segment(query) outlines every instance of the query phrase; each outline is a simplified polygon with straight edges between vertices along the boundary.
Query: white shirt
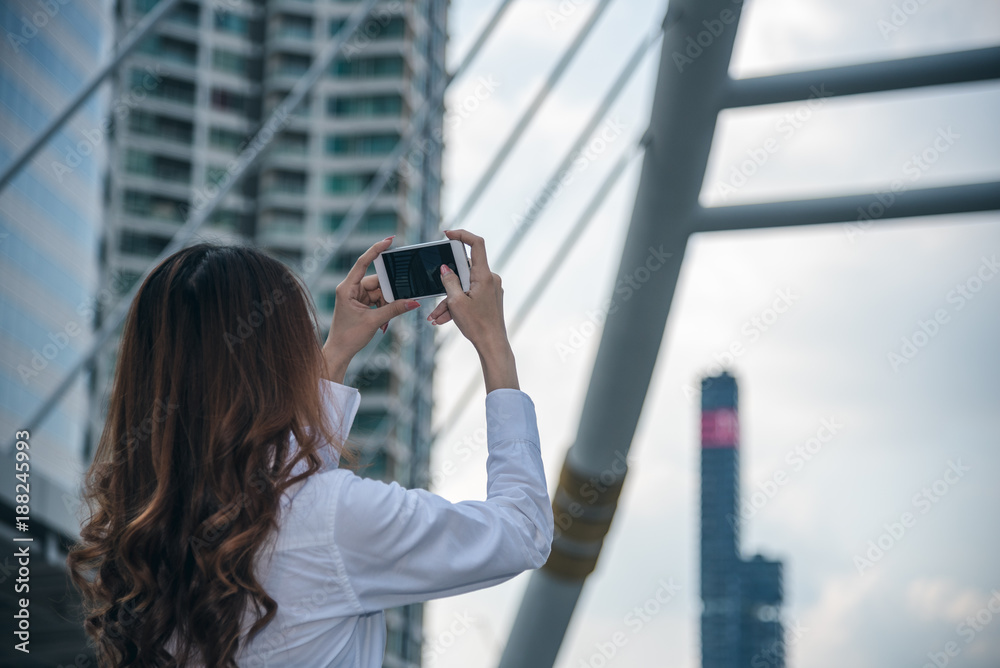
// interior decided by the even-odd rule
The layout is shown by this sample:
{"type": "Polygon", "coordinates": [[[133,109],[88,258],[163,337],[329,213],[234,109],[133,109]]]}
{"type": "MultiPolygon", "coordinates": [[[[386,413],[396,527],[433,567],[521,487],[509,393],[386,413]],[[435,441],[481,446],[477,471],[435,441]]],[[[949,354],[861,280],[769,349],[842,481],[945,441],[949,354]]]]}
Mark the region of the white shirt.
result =
{"type": "MultiPolygon", "coordinates": [[[[361,478],[351,471],[337,468],[336,454],[325,456],[325,469],[290,489],[287,502],[280,515],[276,539],[257,569],[264,588],[279,606],[270,624],[237,654],[237,663],[244,668],[270,666],[380,668],[387,638],[383,609],[449,596],[499,584],[526,570],[540,567],[548,559],[553,533],[553,518],[545,481],[533,402],[523,391],[505,388],[491,391],[486,398],[488,461],[487,500],[453,503],[426,490],[361,478]]],[[[347,436],[361,400],[357,389],[324,380],[325,406],[342,439],[347,436]]]]}

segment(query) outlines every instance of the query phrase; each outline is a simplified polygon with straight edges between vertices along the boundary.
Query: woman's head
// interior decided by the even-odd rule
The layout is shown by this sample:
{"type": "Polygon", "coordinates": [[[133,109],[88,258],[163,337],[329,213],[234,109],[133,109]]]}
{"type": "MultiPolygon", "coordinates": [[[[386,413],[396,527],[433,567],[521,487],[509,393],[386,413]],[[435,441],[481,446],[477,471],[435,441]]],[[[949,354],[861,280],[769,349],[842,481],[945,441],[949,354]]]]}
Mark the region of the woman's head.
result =
{"type": "Polygon", "coordinates": [[[170,665],[193,660],[206,665],[232,665],[246,614],[255,619],[254,633],[272,619],[276,606],[254,574],[254,560],[275,527],[282,491],[320,469],[319,450],[333,442],[332,430],[323,417],[319,387],[324,358],[316,335],[315,314],[306,289],[283,264],[252,248],[199,244],[176,253],[157,266],[140,287],[124,325],[105,428],[88,475],[86,494],[92,512],[69,559],[73,578],[84,595],[87,611],[86,626],[103,658],[117,665],[170,665]],[[299,447],[292,451],[289,435],[294,435],[299,447]]]}

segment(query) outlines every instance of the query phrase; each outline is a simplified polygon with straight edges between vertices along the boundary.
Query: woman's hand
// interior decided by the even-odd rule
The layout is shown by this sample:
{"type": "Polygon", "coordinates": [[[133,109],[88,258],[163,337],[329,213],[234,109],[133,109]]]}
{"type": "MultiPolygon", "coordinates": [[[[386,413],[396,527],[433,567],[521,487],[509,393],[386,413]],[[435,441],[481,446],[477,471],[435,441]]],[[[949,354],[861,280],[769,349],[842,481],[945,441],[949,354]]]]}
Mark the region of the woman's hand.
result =
{"type": "Polygon", "coordinates": [[[335,382],[343,382],[349,362],[373,337],[377,329],[384,328],[393,317],[419,307],[419,301],[402,299],[388,304],[383,297],[376,275],[365,276],[368,267],[378,254],[390,247],[393,237],[388,237],[372,246],[359,258],[346,277],[336,288],[336,299],[332,323],[323,351],[327,366],[324,377],[335,382]]]}
{"type": "Polygon", "coordinates": [[[442,324],[453,319],[462,334],[472,342],[480,356],[488,392],[503,387],[519,389],[514,358],[506,333],[502,302],[503,292],[500,275],[491,272],[488,264],[484,239],[464,230],[449,230],[444,233],[451,239],[457,239],[471,247],[470,288],[468,292],[462,292],[460,279],[443,264],[441,268],[442,279],[448,296],[436,306],[428,318],[432,324],[442,324]]]}

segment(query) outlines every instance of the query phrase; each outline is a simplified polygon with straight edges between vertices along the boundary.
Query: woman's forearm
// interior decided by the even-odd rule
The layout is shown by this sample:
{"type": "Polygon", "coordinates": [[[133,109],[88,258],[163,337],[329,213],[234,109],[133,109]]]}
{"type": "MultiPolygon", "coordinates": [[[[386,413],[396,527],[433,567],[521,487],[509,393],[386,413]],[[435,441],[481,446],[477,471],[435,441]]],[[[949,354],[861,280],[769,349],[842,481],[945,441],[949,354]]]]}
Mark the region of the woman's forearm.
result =
{"type": "Polygon", "coordinates": [[[323,351],[325,362],[323,374],[323,378],[340,384],[344,383],[346,374],[351,358],[339,355],[331,348],[324,346],[323,351]]]}
{"type": "Polygon", "coordinates": [[[487,394],[495,389],[506,388],[519,389],[515,360],[513,352],[505,336],[477,346],[483,371],[487,394]]]}

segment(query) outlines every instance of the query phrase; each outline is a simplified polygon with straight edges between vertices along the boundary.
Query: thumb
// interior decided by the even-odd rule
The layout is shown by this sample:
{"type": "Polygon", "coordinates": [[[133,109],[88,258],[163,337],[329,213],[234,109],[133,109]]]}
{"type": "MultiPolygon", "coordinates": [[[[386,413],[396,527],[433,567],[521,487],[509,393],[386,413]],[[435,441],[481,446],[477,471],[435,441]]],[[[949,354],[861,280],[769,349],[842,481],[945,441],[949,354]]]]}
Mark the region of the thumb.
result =
{"type": "Polygon", "coordinates": [[[441,265],[441,279],[446,291],[449,300],[457,299],[466,295],[461,286],[461,282],[457,275],[446,265],[441,265]]]}
{"type": "Polygon", "coordinates": [[[372,310],[375,316],[374,320],[376,327],[381,327],[386,324],[393,318],[406,312],[417,308],[421,305],[415,300],[398,300],[372,310]]]}

